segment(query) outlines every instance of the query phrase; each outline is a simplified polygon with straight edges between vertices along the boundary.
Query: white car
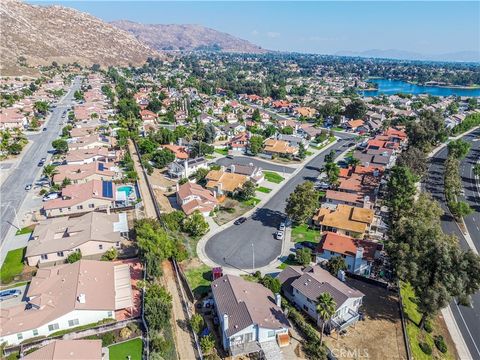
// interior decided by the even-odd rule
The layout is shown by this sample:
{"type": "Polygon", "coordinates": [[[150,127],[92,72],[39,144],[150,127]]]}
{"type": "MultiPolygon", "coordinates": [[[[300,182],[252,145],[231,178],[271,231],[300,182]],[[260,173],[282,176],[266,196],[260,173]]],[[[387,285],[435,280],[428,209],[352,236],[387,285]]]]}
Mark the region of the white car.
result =
{"type": "Polygon", "coordinates": [[[57,193],[50,193],[48,194],[43,197],[43,201],[47,201],[59,198],[59,194],[57,193]]]}
{"type": "Polygon", "coordinates": [[[283,240],[284,236],[284,232],[282,231],[277,231],[275,235],[276,239],[281,240],[283,240]]]}
{"type": "Polygon", "coordinates": [[[285,231],[285,229],[286,227],[284,222],[282,222],[281,224],[280,222],[279,229],[281,231],[285,231]]]}

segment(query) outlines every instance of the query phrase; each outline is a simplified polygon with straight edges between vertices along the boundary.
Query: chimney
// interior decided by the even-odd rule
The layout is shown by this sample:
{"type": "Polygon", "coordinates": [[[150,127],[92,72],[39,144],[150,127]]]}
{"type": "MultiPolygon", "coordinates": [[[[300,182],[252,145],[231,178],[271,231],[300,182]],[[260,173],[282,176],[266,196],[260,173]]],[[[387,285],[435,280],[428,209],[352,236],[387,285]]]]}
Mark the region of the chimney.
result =
{"type": "Polygon", "coordinates": [[[176,186],[176,190],[178,193],[179,189],[179,184],[177,181],[176,186]]]}
{"type": "Polygon", "coordinates": [[[231,173],[235,173],[235,166],[236,165],[232,164],[230,166],[230,171],[231,173]]]}
{"type": "Polygon", "coordinates": [[[281,297],[279,293],[276,293],[275,296],[275,301],[277,306],[280,307],[281,307],[281,297]]]}
{"type": "Polygon", "coordinates": [[[82,293],[78,295],[77,299],[79,303],[84,304],[86,303],[86,295],[82,293]]]}
{"type": "Polygon", "coordinates": [[[222,328],[225,333],[228,328],[229,324],[229,318],[228,314],[224,313],[226,314],[223,314],[223,326],[222,328]]]}
{"type": "Polygon", "coordinates": [[[188,159],[187,159],[185,160],[184,161],[184,168],[185,174],[184,174],[185,176],[183,177],[188,178],[188,159]]]}
{"type": "Polygon", "coordinates": [[[107,206],[106,212],[108,216],[109,214],[110,216],[111,211],[110,213],[110,206],[107,206]]]}
{"type": "Polygon", "coordinates": [[[337,273],[337,278],[343,282],[345,282],[345,271],[343,270],[339,270],[338,275],[337,273]]]}
{"type": "Polygon", "coordinates": [[[363,257],[364,249],[363,247],[359,246],[357,249],[354,261],[353,273],[357,273],[360,269],[363,257]]]}

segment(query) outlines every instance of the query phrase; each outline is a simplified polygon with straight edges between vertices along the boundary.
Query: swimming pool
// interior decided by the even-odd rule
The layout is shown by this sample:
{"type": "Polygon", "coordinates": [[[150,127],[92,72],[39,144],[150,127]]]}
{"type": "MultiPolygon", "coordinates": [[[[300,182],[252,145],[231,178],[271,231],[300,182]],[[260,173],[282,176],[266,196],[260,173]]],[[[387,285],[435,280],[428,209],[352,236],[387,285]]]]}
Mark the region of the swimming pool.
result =
{"type": "Polygon", "coordinates": [[[117,191],[121,192],[125,192],[127,197],[128,198],[133,191],[133,187],[129,186],[124,186],[117,188],[117,191]]]}

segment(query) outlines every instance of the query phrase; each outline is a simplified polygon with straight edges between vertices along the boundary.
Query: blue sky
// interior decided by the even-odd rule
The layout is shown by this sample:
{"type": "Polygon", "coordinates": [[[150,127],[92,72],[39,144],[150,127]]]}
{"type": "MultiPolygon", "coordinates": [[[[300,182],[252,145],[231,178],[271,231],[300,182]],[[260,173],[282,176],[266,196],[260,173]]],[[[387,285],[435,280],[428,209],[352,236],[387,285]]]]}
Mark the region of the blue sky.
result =
{"type": "Polygon", "coordinates": [[[396,49],[427,54],[438,54],[462,51],[480,51],[480,2],[476,1],[465,2],[457,1],[374,1],[370,2],[358,1],[324,1],[312,2],[268,1],[264,2],[230,1],[205,2],[201,1],[70,1],[35,1],[40,4],[59,4],[81,10],[108,21],[123,19],[144,23],[152,23],[201,24],[246,39],[265,48],[273,50],[333,54],[339,51],[362,51],[372,49],[396,49]]]}

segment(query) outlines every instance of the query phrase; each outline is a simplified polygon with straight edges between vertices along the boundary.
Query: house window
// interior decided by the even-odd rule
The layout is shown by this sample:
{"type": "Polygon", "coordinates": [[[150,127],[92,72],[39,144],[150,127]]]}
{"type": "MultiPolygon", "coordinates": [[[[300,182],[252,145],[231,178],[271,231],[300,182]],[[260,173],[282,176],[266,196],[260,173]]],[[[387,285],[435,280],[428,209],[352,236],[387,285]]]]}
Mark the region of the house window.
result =
{"type": "Polygon", "coordinates": [[[74,326],[79,325],[79,320],[77,319],[72,319],[74,320],[69,320],[68,322],[68,326],[70,327],[74,326]]]}
{"type": "Polygon", "coordinates": [[[59,212],[62,213],[63,211],[63,209],[61,208],[59,208],[59,212]]]}
{"type": "Polygon", "coordinates": [[[61,252],[57,252],[57,256],[60,257],[64,257],[64,255],[63,251],[59,251],[61,252]]]}
{"type": "Polygon", "coordinates": [[[68,207],[68,211],[71,211],[71,207],[68,207]]]}
{"type": "Polygon", "coordinates": [[[270,338],[275,336],[275,331],[268,331],[268,337],[270,338]]]}
{"type": "Polygon", "coordinates": [[[51,331],[58,330],[59,328],[59,324],[57,323],[52,324],[48,325],[48,330],[51,331]]]}
{"type": "Polygon", "coordinates": [[[92,203],[93,204],[89,204],[88,207],[90,208],[94,208],[94,204],[92,203]]]}
{"type": "Polygon", "coordinates": [[[101,251],[103,249],[103,245],[101,244],[98,245],[98,246],[101,251]]]}
{"type": "Polygon", "coordinates": [[[120,247],[120,242],[116,242],[116,247],[120,247]]]}
{"type": "Polygon", "coordinates": [[[42,254],[41,257],[42,260],[47,260],[48,259],[48,255],[46,254],[42,254]]]}
{"type": "Polygon", "coordinates": [[[309,308],[307,307],[309,306],[303,305],[303,310],[307,312],[308,312],[309,308]]]}
{"type": "Polygon", "coordinates": [[[77,208],[77,210],[82,210],[83,209],[83,205],[78,205],[77,208]]]}
{"type": "Polygon", "coordinates": [[[38,336],[38,330],[37,329],[33,329],[32,334],[33,332],[33,336],[38,336]]]}
{"type": "Polygon", "coordinates": [[[17,333],[17,336],[18,340],[22,340],[23,338],[23,334],[21,333],[17,333]]]}
{"type": "Polygon", "coordinates": [[[112,317],[113,315],[112,311],[109,311],[107,314],[108,317],[112,317]]]}

